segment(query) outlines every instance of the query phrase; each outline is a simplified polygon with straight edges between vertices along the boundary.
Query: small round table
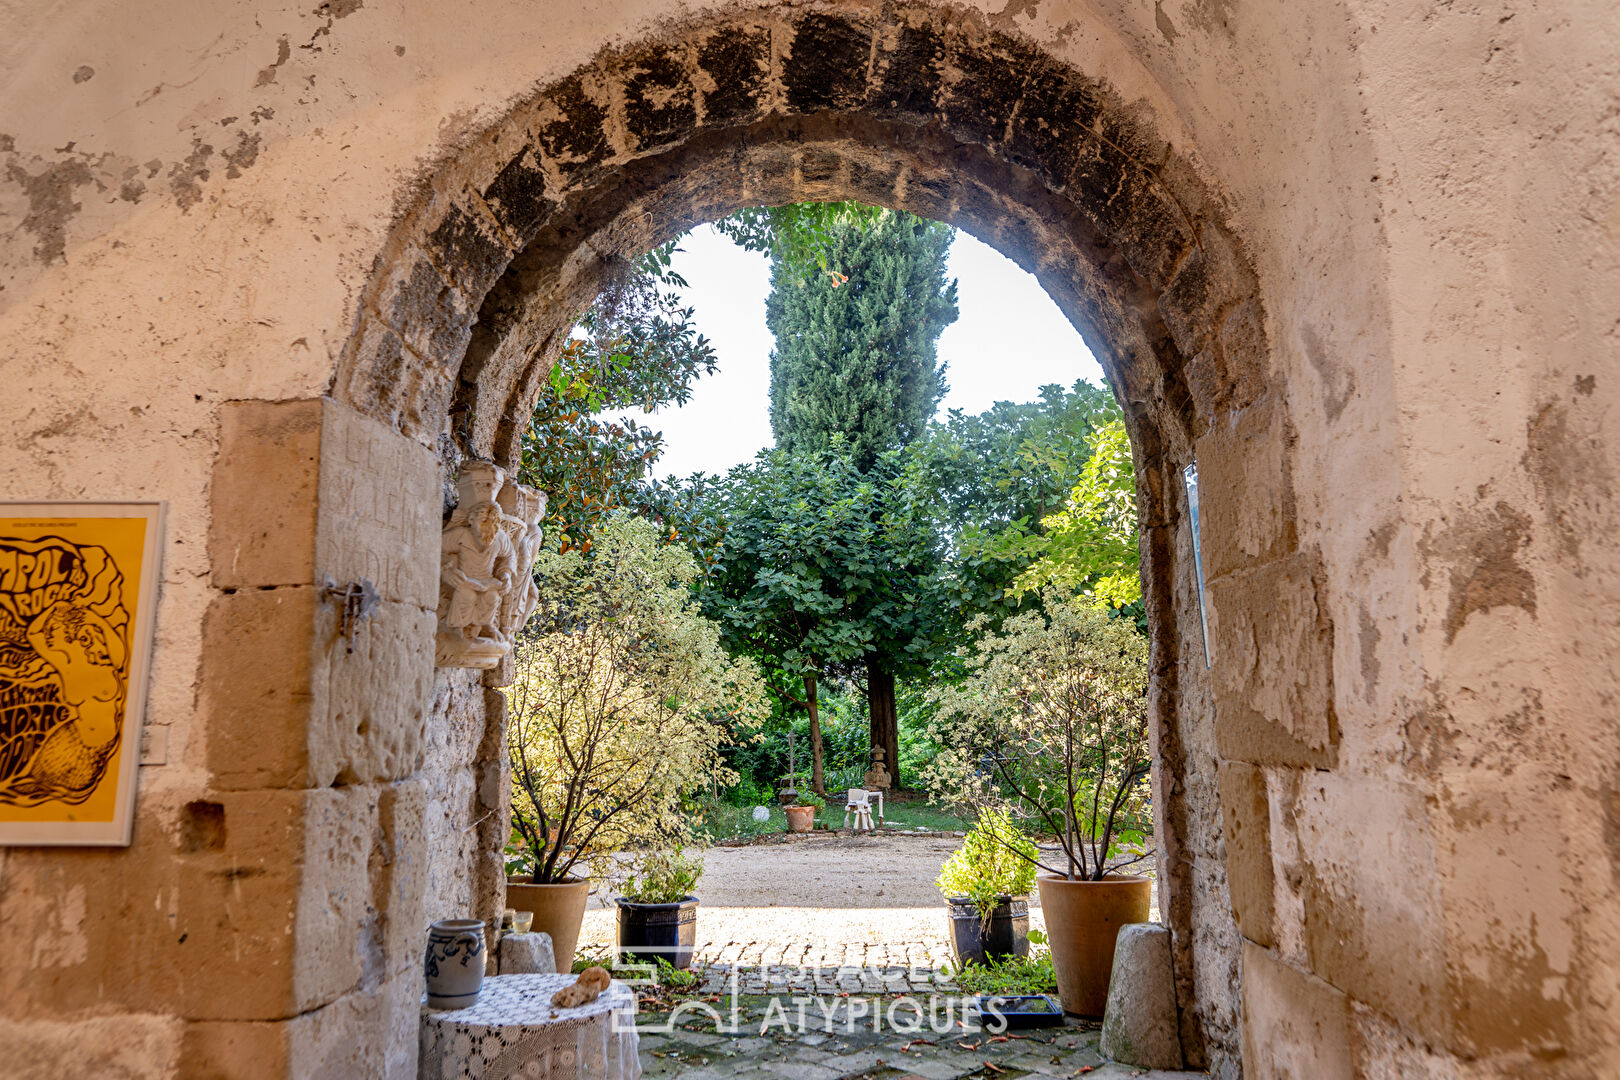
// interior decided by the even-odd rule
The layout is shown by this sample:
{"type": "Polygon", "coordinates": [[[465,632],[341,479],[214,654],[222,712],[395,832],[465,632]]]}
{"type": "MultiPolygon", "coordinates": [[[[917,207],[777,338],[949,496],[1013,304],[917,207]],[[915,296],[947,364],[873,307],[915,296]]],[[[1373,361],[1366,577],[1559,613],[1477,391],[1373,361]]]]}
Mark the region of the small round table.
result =
{"type": "Polygon", "coordinates": [[[554,992],[576,981],[572,974],[523,974],[486,977],[478,1003],[461,1010],[422,1009],[419,1076],[424,1080],[636,1080],[641,1076],[633,990],[616,981],[592,1003],[573,1009],[557,1009],[549,1003],[554,992]]]}

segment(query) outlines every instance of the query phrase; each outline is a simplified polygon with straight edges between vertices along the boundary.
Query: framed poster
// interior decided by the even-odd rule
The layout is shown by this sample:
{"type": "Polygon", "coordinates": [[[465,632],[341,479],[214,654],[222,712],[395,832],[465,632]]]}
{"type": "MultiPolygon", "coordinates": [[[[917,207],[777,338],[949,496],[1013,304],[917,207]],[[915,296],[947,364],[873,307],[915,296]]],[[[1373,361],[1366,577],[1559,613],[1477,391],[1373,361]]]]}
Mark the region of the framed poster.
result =
{"type": "Polygon", "coordinates": [[[0,845],[129,845],[131,837],[136,779],[159,578],[160,542],[165,507],[162,503],[0,503],[0,845]]]}

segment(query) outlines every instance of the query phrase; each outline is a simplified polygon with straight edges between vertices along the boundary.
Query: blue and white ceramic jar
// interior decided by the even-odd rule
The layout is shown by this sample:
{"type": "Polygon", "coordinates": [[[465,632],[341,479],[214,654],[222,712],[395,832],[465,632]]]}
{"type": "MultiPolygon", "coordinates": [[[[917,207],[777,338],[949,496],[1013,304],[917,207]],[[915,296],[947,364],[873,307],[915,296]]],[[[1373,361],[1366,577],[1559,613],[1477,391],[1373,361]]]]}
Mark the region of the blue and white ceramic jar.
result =
{"type": "Polygon", "coordinates": [[[451,919],[434,922],[430,927],[424,966],[428,1007],[436,1009],[457,1009],[469,1007],[476,1003],[480,994],[486,965],[484,922],[472,919],[451,919]]]}

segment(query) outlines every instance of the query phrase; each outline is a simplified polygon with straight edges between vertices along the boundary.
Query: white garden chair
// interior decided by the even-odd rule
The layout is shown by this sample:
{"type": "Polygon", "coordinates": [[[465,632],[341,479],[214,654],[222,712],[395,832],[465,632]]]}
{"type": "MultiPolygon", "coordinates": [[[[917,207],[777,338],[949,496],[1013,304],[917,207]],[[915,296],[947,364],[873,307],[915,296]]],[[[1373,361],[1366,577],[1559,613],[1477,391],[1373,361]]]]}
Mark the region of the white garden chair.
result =
{"type": "Polygon", "coordinates": [[[848,828],[853,815],[855,831],[872,831],[883,824],[883,792],[879,790],[869,790],[852,787],[847,793],[846,800],[844,827],[848,828]],[[877,826],[874,826],[871,805],[874,796],[877,801],[877,826]]]}

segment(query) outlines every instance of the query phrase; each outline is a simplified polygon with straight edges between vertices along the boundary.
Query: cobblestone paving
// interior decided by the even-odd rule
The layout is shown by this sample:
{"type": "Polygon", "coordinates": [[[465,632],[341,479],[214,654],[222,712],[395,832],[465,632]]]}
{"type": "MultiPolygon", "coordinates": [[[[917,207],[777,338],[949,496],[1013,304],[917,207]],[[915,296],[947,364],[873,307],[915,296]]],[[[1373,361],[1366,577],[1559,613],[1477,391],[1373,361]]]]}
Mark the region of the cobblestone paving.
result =
{"type": "Polygon", "coordinates": [[[858,942],[803,942],[759,941],[719,943],[706,943],[698,949],[701,959],[711,965],[772,968],[777,967],[936,967],[949,961],[951,953],[948,943],[942,937],[932,940],[872,943],[858,942]]]}
{"type": "MultiPolygon", "coordinates": [[[[720,1024],[686,1006],[672,1026],[667,1011],[640,1015],[643,1076],[649,1080],[841,1080],[859,1078],[878,1080],[1007,1080],[1085,1077],[1089,1080],[1197,1078],[1205,1074],[1148,1070],[1105,1062],[1095,1049],[1099,1036],[1096,1025],[1070,1019],[1063,1026],[997,1035],[964,1028],[960,1020],[942,1034],[926,1018],[909,1013],[904,996],[798,997],[803,1008],[790,997],[761,995],[743,990],[733,1014],[725,996],[715,1006],[727,1010],[720,1024]],[[914,1033],[896,1030],[919,1022],[923,1027],[914,1033]]],[[[894,977],[886,974],[858,973],[839,977],[847,983],[865,985],[894,977]]],[[[696,1002],[714,1001],[713,994],[692,999],[696,1002]]]]}
{"type": "Polygon", "coordinates": [[[803,994],[829,995],[852,994],[926,994],[940,992],[954,993],[956,988],[948,979],[938,974],[931,964],[847,965],[796,966],[792,965],[758,965],[715,963],[704,966],[700,994],[728,993],[735,975],[737,991],[742,994],[782,995],[803,994]]]}

